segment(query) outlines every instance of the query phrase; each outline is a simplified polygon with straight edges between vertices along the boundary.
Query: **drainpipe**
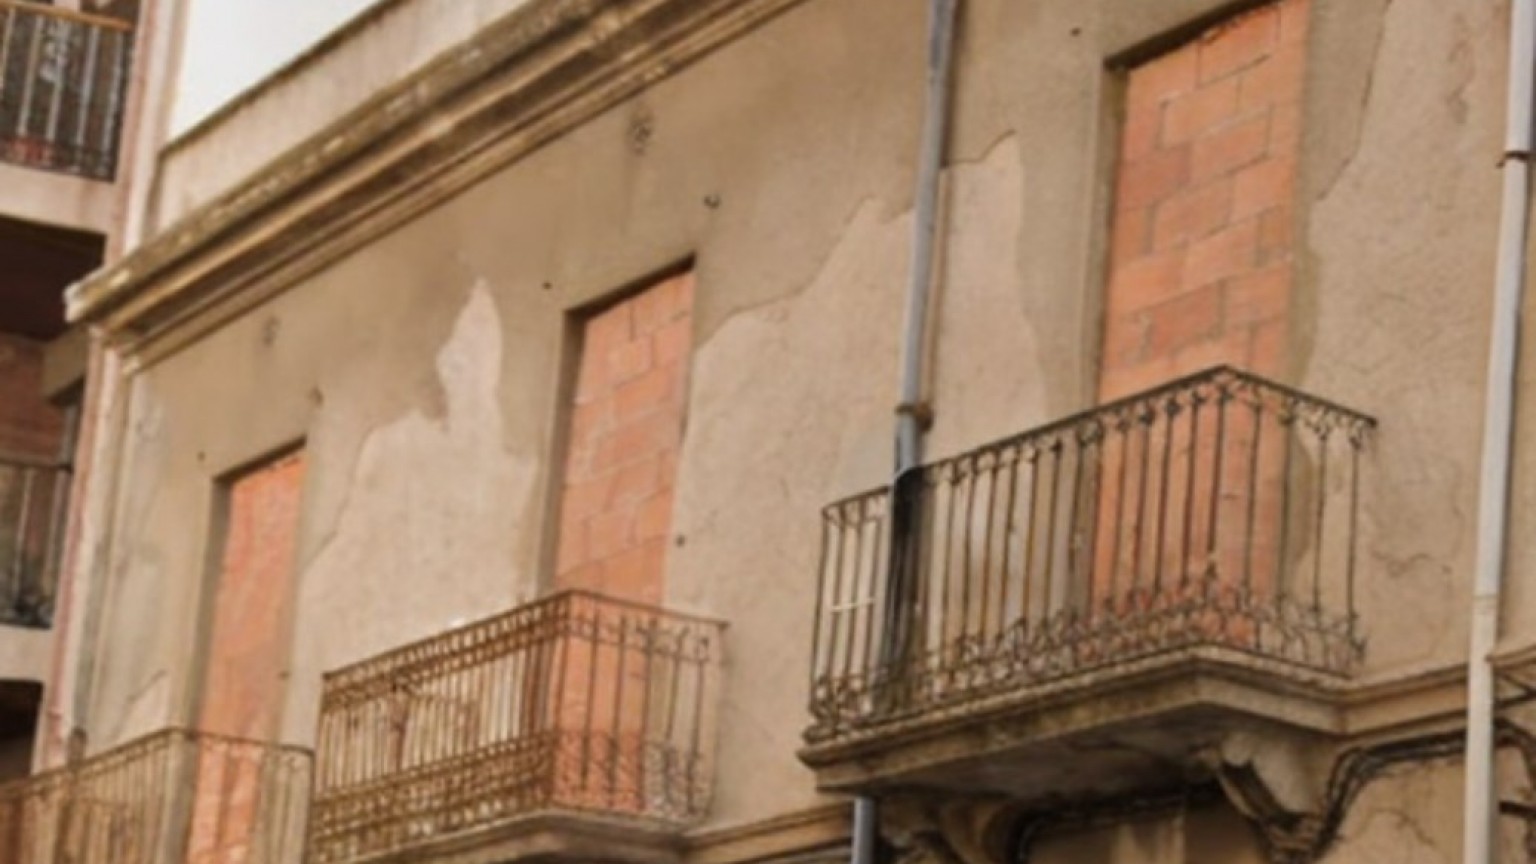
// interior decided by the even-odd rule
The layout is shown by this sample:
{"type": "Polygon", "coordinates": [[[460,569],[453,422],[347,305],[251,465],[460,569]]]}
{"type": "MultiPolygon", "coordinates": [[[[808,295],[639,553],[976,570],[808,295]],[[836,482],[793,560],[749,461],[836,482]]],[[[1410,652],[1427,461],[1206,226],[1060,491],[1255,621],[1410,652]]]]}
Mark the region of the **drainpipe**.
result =
{"type": "Polygon", "coordinates": [[[931,0],[929,15],[929,44],[927,74],[927,100],[915,190],[913,233],[902,350],[902,367],[896,431],[896,475],[918,466],[921,456],[921,435],[928,410],[922,399],[925,341],[937,224],[938,197],[944,153],[950,125],[949,97],[958,0],[931,0]]]}
{"type": "MultiPolygon", "coordinates": [[[[901,489],[903,476],[920,466],[921,437],[931,410],[923,400],[924,360],[937,224],[939,190],[946,144],[950,129],[950,93],[959,0],[929,0],[926,103],[914,197],[914,217],[902,352],[900,391],[895,434],[895,490],[901,489]]],[[[878,801],[872,795],[855,798],[852,851],[852,864],[875,864],[878,829],[878,801]]],[[[897,647],[887,643],[885,650],[897,647]]]]}
{"type": "Polygon", "coordinates": [[[1480,485],[1477,554],[1468,664],[1468,696],[1466,740],[1464,864],[1489,864],[1494,861],[1495,800],[1494,759],[1495,683],[1491,655],[1498,637],[1501,584],[1504,569],[1520,317],[1526,268],[1530,196],[1530,157],[1533,129],[1533,98],[1536,94],[1536,0],[1513,0],[1511,14],[1506,144],[1503,160],[1503,196],[1489,358],[1480,485]]]}

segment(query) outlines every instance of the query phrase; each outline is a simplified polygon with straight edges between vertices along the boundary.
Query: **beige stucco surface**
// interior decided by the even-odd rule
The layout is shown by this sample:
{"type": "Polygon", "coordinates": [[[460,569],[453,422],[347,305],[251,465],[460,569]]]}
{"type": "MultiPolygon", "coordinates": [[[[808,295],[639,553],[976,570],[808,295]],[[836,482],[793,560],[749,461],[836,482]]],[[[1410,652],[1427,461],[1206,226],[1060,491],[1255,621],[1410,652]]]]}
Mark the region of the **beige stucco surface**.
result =
{"type": "MultiPolygon", "coordinates": [[[[707,827],[746,823],[817,803],[811,774],[793,757],[803,729],[820,506],[888,479],[924,51],[922,4],[813,0],[565,136],[184,349],[133,374],[99,662],[88,725],[96,748],[190,717],[215,479],[300,439],[310,455],[283,738],[311,741],[321,672],[535,596],[545,580],[561,379],[570,352],[566,314],[691,257],[697,277],[695,349],[667,579],[669,604],[728,621],[716,800],[707,827]]],[[[1292,383],[1377,416],[1383,426],[1366,463],[1360,572],[1367,679],[1463,662],[1487,309],[1497,194],[1503,13],[1475,0],[1317,0],[1304,141],[1292,383]]],[[[1086,407],[1093,393],[1116,78],[1106,63],[1223,4],[1214,0],[971,0],[964,21],[935,313],[930,455],[946,455],[1086,407]]],[[[342,78],[378,86],[389,36],[344,50],[172,152],[162,187],[163,217],[185,211],[299,138],[305,121],[277,132],[272,116],[327,119],[350,98],[332,90],[342,78]]],[[[1118,861],[1171,860],[1177,827],[1080,841],[1118,861]]],[[[1399,843],[1369,805],[1348,830],[1361,844],[1399,843]]],[[[1529,593],[1514,588],[1510,641],[1534,635],[1529,593]]],[[[1041,862],[1087,855],[1066,841],[1041,862]]],[[[1334,860],[1379,860],[1343,845],[1334,860]]],[[[1536,547],[1517,536],[1517,567],[1536,547]]],[[[1442,860],[1404,846],[1401,860],[1442,860]]],[[[1531,510],[1529,488],[1517,493],[1517,514],[1531,510]]],[[[462,27],[492,14],[482,3],[462,27]]]]}
{"type": "Polygon", "coordinates": [[[47,680],[54,643],[51,631],[5,625],[0,625],[0,679],[41,682],[47,680]]]}
{"type": "Polygon", "coordinates": [[[115,219],[116,191],[112,184],[71,175],[46,171],[0,162],[0,211],[7,217],[73,229],[106,234],[115,219]]]}

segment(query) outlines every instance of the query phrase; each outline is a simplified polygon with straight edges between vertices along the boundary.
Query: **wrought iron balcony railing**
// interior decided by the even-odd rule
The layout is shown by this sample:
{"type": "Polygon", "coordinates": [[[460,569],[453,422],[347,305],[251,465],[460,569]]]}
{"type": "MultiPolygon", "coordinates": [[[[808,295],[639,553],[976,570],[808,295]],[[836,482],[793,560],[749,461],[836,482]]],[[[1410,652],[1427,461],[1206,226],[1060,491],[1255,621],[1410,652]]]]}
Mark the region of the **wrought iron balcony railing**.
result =
{"type": "Polygon", "coordinates": [[[195,861],[240,861],[249,864],[301,864],[311,759],[308,751],[181,730],[166,730],[60,769],[0,785],[0,861],[34,864],[183,864],[195,861]]]}
{"type": "Polygon", "coordinates": [[[116,19],[90,15],[19,0],[0,0],[0,160],[107,181],[114,175],[134,38],[132,24],[116,19]]]}
{"type": "Polygon", "coordinates": [[[326,675],[323,690],[309,853],[312,863],[351,861],[415,848],[473,830],[494,829],[536,811],[566,811],[628,818],[670,830],[701,817],[710,796],[711,702],[717,687],[720,623],[580,592],[565,592],[326,675]]]}
{"type": "Polygon", "coordinates": [[[1375,424],[1369,417],[1223,366],[908,473],[894,488],[877,490],[827,507],[815,636],[809,741],[831,741],[930,712],[946,711],[1039,685],[1181,650],[1208,649],[1261,658],[1328,675],[1346,674],[1364,649],[1355,612],[1355,548],[1361,453],[1375,424]]]}
{"type": "Polygon", "coordinates": [[[71,475],[67,467],[0,458],[0,623],[30,627],[48,627],[51,621],[59,568],[71,475]]]}

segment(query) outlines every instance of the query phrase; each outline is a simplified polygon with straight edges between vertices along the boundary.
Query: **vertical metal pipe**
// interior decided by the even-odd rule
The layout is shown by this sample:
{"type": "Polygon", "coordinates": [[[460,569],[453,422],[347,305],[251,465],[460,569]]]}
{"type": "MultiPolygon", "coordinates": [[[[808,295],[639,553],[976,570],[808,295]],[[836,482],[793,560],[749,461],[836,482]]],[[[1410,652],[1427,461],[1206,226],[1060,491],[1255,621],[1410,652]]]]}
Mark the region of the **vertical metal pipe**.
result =
{"type": "Polygon", "coordinates": [[[1536,0],[1514,0],[1511,9],[1506,143],[1503,164],[1502,207],[1490,342],[1478,512],[1477,551],[1467,671],[1468,682],[1463,862],[1481,864],[1494,861],[1494,747],[1495,693],[1490,655],[1497,640],[1506,539],[1520,317],[1527,266],[1530,192],[1530,153],[1532,146],[1533,99],[1536,95],[1536,0]]]}
{"type": "MultiPolygon", "coordinates": [[[[959,0],[930,0],[926,106],[915,192],[913,238],[904,330],[902,367],[896,429],[896,477],[918,466],[921,456],[921,404],[928,308],[936,236],[939,181],[951,117],[949,103],[955,30],[959,0]]],[[[877,806],[874,798],[862,796],[855,800],[851,864],[874,864],[877,831],[877,806]]],[[[900,603],[899,592],[889,592],[900,603]]]]}
{"type": "Polygon", "coordinates": [[[927,105],[922,135],[914,203],[914,218],[904,334],[900,397],[896,437],[897,473],[916,467],[921,457],[921,426],[920,422],[928,312],[937,227],[939,185],[951,117],[949,108],[955,27],[959,0],[931,0],[929,15],[929,45],[927,75],[927,105]]]}

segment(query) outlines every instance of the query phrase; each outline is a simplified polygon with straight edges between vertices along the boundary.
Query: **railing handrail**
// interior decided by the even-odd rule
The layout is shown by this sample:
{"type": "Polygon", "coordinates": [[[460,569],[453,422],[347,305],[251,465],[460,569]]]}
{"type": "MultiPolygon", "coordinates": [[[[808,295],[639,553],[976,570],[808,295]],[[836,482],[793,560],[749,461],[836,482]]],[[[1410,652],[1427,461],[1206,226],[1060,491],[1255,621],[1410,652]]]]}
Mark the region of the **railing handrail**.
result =
{"type": "MultiPolygon", "coordinates": [[[[925,462],[912,470],[929,471],[993,450],[1005,449],[1027,443],[1032,439],[1048,437],[1103,415],[1112,415],[1137,405],[1177,393],[1199,384],[1223,378],[1229,378],[1281,397],[1293,400],[1338,416],[1366,431],[1375,429],[1379,424],[1375,418],[1359,411],[1227,364],[1221,364],[1188,374],[1152,388],[1102,403],[1021,432],[1002,437],[945,457],[925,462]]],[[[863,499],[883,497],[893,488],[889,482],[840,499],[822,509],[825,516],[863,499]]]]}
{"type": "Polygon", "coordinates": [[[210,742],[222,745],[244,746],[292,756],[313,758],[313,748],[210,733],[184,727],[167,727],[84,757],[73,763],[58,766],[23,777],[0,783],[0,796],[37,784],[42,784],[57,778],[78,774],[165,744],[210,742]]]}
{"type": "Polygon", "coordinates": [[[32,14],[85,25],[124,32],[128,32],[134,30],[134,23],[124,19],[52,6],[48,6],[26,0],[0,0],[0,9],[9,9],[28,14],[32,14]]]}
{"type": "MultiPolygon", "coordinates": [[[[610,596],[586,589],[564,589],[483,618],[453,627],[322,673],[322,693],[331,688],[336,681],[351,676],[368,667],[378,667],[377,676],[386,677],[393,671],[392,663],[415,652],[461,635],[492,627],[517,617],[526,617],[542,609],[555,606],[568,600],[580,599],[611,608],[622,608],[672,621],[705,625],[723,631],[728,624],[722,619],[692,613],[675,611],[658,605],[610,596]]],[[[347,683],[347,687],[359,686],[374,676],[370,675],[347,683]]]]}

